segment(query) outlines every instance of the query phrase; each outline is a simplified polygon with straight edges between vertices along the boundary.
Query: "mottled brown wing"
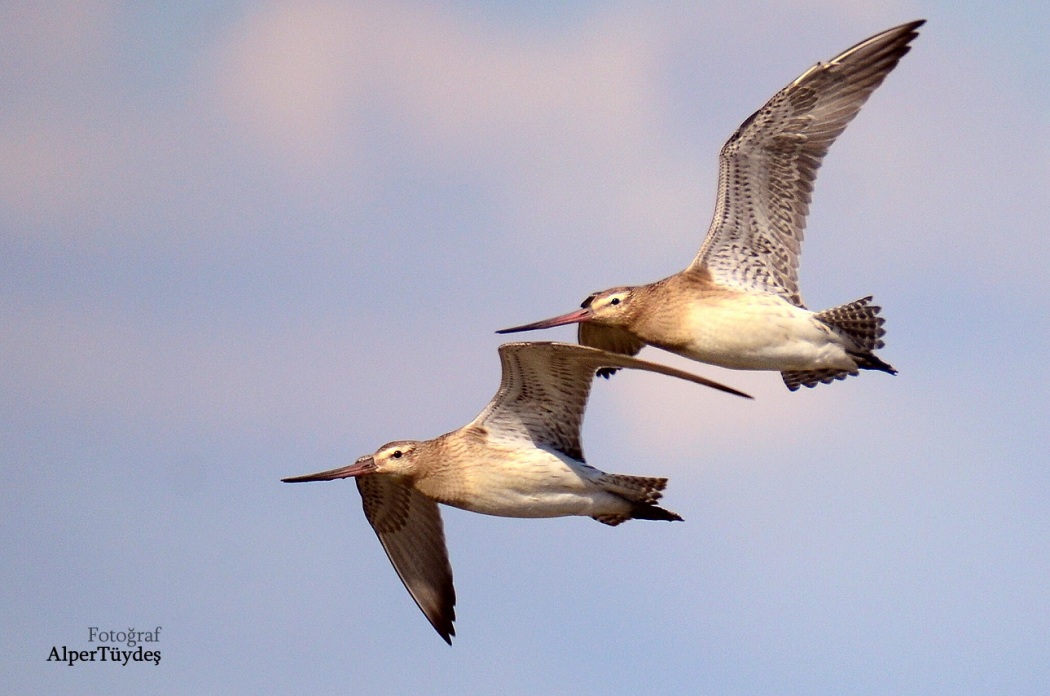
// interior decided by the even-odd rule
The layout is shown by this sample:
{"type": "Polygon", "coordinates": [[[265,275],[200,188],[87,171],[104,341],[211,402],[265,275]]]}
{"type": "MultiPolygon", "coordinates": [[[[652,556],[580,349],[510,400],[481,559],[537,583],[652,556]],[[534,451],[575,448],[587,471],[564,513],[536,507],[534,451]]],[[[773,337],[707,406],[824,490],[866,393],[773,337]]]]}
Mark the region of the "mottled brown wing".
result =
{"type": "Polygon", "coordinates": [[[722,284],[774,293],[797,306],[803,306],[797,275],[805,226],[815,178],[825,154],[872,93],[906,53],[924,19],[896,27],[865,40],[826,63],[817,64],[771,98],[761,109],[746,120],[727,142],[721,151],[718,196],[714,216],[704,243],[690,268],[705,267],[716,281],[722,284]]]}
{"type": "Polygon", "coordinates": [[[416,491],[381,474],[372,474],[356,478],[366,517],[376,533],[390,561],[408,591],[437,632],[449,645],[455,633],[453,623],[455,619],[455,594],[452,571],[448,557],[441,516],[437,503],[416,491]]]}
{"type": "Polygon", "coordinates": [[[683,371],[620,354],[580,345],[545,342],[504,343],[499,349],[502,366],[502,377],[499,389],[490,403],[468,427],[483,427],[491,437],[528,441],[537,446],[548,446],[583,462],[580,432],[587,400],[595,372],[602,368],[634,368],[673,376],[741,396],[749,396],[716,382],[683,371]]]}

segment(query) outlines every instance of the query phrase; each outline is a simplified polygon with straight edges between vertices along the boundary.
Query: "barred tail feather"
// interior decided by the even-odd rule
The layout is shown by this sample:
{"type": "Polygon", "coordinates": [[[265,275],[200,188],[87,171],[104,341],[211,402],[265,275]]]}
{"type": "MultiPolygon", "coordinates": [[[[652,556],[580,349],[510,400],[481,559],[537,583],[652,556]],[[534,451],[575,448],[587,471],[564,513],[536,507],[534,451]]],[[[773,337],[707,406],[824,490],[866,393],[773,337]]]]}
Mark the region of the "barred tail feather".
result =
{"type": "Polygon", "coordinates": [[[882,308],[871,304],[872,295],[856,301],[817,313],[815,317],[853,344],[846,350],[855,361],[855,369],[826,369],[806,371],[784,371],[782,376],[787,387],[794,392],[802,386],[814,387],[818,384],[828,384],[834,381],[857,375],[859,369],[884,371],[890,374],[897,374],[896,369],[876,356],[873,351],[884,347],[884,319],[878,315],[882,308]]]}
{"type": "Polygon", "coordinates": [[[856,301],[816,313],[815,318],[825,323],[841,335],[849,338],[855,345],[856,353],[870,353],[885,346],[882,338],[885,334],[884,324],[886,320],[878,315],[882,308],[871,304],[872,295],[856,301]]]}
{"type": "Polygon", "coordinates": [[[607,491],[624,498],[630,502],[651,504],[662,498],[662,492],[668,483],[666,478],[635,476],[603,473],[594,480],[598,486],[607,491]]]}
{"type": "Polygon", "coordinates": [[[786,386],[792,391],[797,391],[802,385],[811,388],[819,384],[829,384],[836,380],[842,380],[849,376],[855,376],[860,373],[856,370],[847,370],[826,369],[822,370],[800,371],[785,371],[781,373],[786,386]]]}
{"type": "Polygon", "coordinates": [[[597,520],[607,525],[615,526],[629,519],[637,519],[671,521],[679,521],[683,519],[678,514],[660,507],[655,504],[662,496],[662,492],[667,483],[667,478],[647,477],[604,473],[595,479],[595,483],[605,490],[626,499],[632,504],[630,512],[625,515],[605,515],[593,516],[597,520]]]}

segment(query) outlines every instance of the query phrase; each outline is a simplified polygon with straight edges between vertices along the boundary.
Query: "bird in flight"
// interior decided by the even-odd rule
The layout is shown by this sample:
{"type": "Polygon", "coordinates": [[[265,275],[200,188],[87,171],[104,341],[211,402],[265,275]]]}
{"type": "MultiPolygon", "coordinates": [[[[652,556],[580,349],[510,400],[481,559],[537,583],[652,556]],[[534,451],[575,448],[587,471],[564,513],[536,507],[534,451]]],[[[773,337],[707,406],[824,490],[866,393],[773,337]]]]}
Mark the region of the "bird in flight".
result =
{"type": "MultiPolygon", "coordinates": [[[[797,279],[802,243],[815,177],[826,153],[873,92],[907,52],[924,20],[915,21],[885,31],[802,73],[743,123],[721,149],[718,191],[714,215],[704,243],[687,269],[646,285],[614,287],[588,296],[577,311],[497,332],[510,333],[577,323],[579,343],[632,356],[649,344],[694,360],[734,369],[779,371],[791,391],[856,375],[861,368],[896,374],[896,370],[873,353],[883,347],[884,321],[870,296],[817,313],[805,307],[797,279]]],[[[616,370],[610,367],[599,372],[605,377],[616,370]]]]}
{"type": "Polygon", "coordinates": [[[682,517],[657,505],[667,479],[606,473],[585,463],[580,438],[581,425],[594,374],[600,368],[630,368],[668,375],[744,397],[750,396],[705,378],[665,366],[583,345],[544,343],[506,343],[499,348],[503,376],[496,395],[474,420],[457,430],[426,441],[394,441],[342,468],[282,480],[286,482],[324,481],[355,477],[365,514],[404,585],[439,635],[450,644],[454,634],[455,590],[438,503],[484,514],[525,518],[585,515],[613,527],[629,519],[677,521],[682,517]]]}

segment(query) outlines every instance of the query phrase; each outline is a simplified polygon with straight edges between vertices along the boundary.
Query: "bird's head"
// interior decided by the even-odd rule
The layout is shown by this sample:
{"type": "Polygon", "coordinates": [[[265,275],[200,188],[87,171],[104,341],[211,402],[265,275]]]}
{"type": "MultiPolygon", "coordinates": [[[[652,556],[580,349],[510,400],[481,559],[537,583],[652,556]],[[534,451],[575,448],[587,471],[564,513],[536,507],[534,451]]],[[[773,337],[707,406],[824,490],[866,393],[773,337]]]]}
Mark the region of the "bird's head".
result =
{"type": "Polygon", "coordinates": [[[585,299],[580,309],[562,315],[528,324],[500,330],[496,333],[503,334],[550,328],[567,324],[589,322],[599,324],[619,326],[625,325],[633,313],[632,301],[638,288],[621,286],[594,293],[585,299]]]}
{"type": "Polygon", "coordinates": [[[374,454],[362,456],[350,465],[318,473],[282,479],[283,482],[301,482],[324,481],[375,474],[386,474],[399,477],[411,476],[414,472],[418,460],[417,456],[419,443],[414,441],[394,441],[379,448],[374,454]]]}

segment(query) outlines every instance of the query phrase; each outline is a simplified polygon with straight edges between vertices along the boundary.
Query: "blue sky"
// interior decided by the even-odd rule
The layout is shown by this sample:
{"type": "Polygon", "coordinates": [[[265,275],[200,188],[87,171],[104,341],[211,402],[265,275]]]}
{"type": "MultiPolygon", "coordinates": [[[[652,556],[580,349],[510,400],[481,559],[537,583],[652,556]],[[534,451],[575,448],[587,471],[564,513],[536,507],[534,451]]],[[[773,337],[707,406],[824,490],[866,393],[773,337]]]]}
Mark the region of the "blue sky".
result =
{"type": "MultiPolygon", "coordinates": [[[[0,7],[0,447],[7,479],[0,495],[1,671],[14,693],[327,693],[331,692],[839,694],[1046,693],[1050,688],[1050,493],[1045,242],[1050,182],[1050,12],[1041,4],[887,2],[683,3],[542,3],[190,3],[167,9],[98,1],[0,7]],[[713,207],[717,149],[744,117],[809,66],[880,30],[921,16],[929,20],[912,50],[831,150],[818,180],[800,277],[808,305],[820,309],[874,293],[889,323],[884,358],[899,369],[792,395],[774,374],[721,371],[648,349],[642,356],[689,368],[755,394],[749,403],[655,375],[623,374],[595,388],[583,435],[588,461],[609,472],[670,476],[666,503],[685,524],[632,523],[611,529],[587,519],[509,520],[444,510],[459,599],[456,645],[447,648],[418,612],[382,554],[351,482],[286,487],[279,478],[340,466],[392,439],[433,437],[473,419],[499,384],[496,329],[567,311],[597,288],[654,280],[681,269],[696,253],[713,207]],[[88,627],[149,629],[162,625],[160,667],[48,664],[51,646],[87,647],[88,627]]],[[[535,338],[572,340],[568,327],[535,338]]]]}

